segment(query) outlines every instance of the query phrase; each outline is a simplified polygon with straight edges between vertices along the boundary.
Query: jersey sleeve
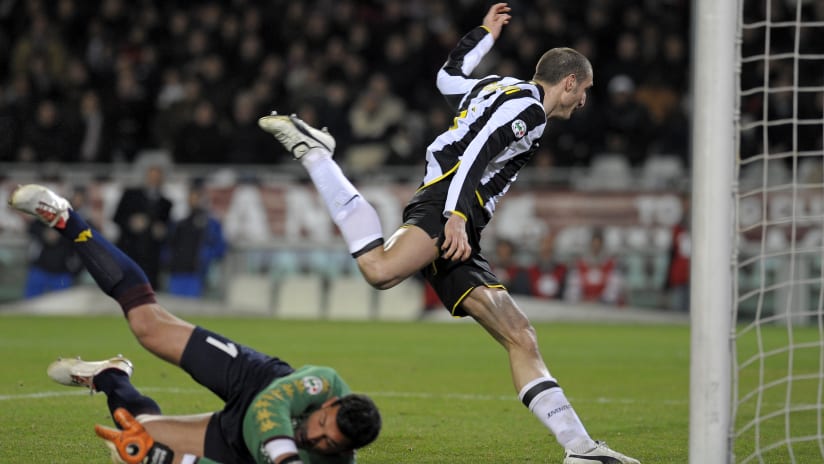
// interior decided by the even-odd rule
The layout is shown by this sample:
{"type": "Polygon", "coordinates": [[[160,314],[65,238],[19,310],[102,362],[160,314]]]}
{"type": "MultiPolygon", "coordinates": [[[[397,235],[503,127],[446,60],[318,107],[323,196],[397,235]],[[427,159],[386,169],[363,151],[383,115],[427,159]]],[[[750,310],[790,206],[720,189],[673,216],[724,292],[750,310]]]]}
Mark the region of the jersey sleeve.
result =
{"type": "Polygon", "coordinates": [[[293,418],[298,418],[317,409],[330,398],[343,396],[350,393],[349,387],[333,369],[327,367],[305,366],[289,375],[276,380],[260,393],[252,402],[245,415],[243,435],[248,448],[258,463],[265,464],[272,462],[264,451],[264,445],[271,440],[278,438],[294,439],[293,418]]]}
{"type": "Polygon", "coordinates": [[[536,149],[546,123],[546,117],[540,104],[529,98],[518,98],[505,101],[496,109],[494,114],[478,132],[461,155],[458,168],[451,180],[443,212],[444,216],[448,216],[456,212],[464,215],[468,214],[473,205],[479,201],[477,189],[490,161],[505,150],[511,150],[513,154],[530,152],[536,149]]]}
{"type": "Polygon", "coordinates": [[[447,60],[438,72],[436,82],[438,90],[444,95],[453,110],[457,109],[464,94],[470,91],[480,80],[469,78],[469,76],[482,59],[490,50],[494,43],[494,38],[484,26],[478,26],[463,36],[455,48],[450,53],[447,60]]]}

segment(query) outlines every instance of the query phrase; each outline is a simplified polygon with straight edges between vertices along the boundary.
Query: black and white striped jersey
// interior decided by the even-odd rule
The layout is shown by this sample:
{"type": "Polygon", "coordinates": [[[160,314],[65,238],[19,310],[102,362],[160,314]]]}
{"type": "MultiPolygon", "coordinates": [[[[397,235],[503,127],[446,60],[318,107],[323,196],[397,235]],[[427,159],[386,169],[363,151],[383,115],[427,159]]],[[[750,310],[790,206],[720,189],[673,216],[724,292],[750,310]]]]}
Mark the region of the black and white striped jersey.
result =
{"type": "Polygon", "coordinates": [[[485,27],[478,27],[466,34],[451,53],[437,76],[437,87],[456,112],[453,125],[427,147],[425,176],[420,189],[441,181],[450,182],[443,213],[447,216],[453,213],[465,214],[474,202],[479,202],[491,217],[499,200],[507,191],[521,169],[533,155],[547,123],[543,106],[543,89],[533,82],[493,75],[479,79],[469,78],[470,74],[493,45],[494,39],[485,27]]]}

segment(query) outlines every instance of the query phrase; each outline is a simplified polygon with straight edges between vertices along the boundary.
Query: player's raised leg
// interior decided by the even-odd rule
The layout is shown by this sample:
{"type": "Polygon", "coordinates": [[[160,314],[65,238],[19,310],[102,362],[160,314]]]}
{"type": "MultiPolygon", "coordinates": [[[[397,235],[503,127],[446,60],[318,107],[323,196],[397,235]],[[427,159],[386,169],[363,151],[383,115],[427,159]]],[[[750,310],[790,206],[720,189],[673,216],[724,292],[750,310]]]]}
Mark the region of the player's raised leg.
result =
{"type": "Polygon", "coordinates": [[[259,119],[259,126],[274,136],[305,168],[324,202],[331,217],[341,232],[351,254],[357,261],[363,275],[370,284],[380,289],[390,288],[433,261],[437,256],[436,240],[417,227],[401,228],[385,243],[380,220],[376,211],[345,176],[332,157],[336,145],[333,136],[324,130],[313,128],[294,115],[286,116],[274,113],[259,119]],[[429,250],[425,254],[420,250],[429,250]]]}
{"type": "Polygon", "coordinates": [[[193,325],[176,317],[157,304],[154,292],[145,274],[135,262],[86,223],[84,219],[73,211],[68,201],[46,187],[34,183],[17,187],[9,197],[9,205],[16,210],[33,216],[55,229],[72,242],[86,268],[101,290],[118,302],[136,338],[150,352],[178,366],[184,349],[194,329],[193,325]]]}

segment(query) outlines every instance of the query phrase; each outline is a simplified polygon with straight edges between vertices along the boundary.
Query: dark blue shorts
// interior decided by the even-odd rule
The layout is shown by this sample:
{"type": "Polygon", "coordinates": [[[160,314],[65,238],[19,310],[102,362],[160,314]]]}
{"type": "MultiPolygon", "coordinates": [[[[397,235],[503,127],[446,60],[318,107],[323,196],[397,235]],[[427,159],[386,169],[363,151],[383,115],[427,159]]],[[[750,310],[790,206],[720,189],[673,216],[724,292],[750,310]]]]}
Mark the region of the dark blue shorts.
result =
{"type": "Polygon", "coordinates": [[[247,463],[254,464],[255,460],[246,447],[242,433],[243,418],[254,397],[274,380],[290,374],[295,370],[287,363],[277,358],[260,353],[200,327],[196,327],[184,350],[181,360],[181,366],[193,379],[213,392],[225,402],[224,408],[213,415],[207,428],[205,440],[205,457],[220,462],[243,464],[247,463]]]}

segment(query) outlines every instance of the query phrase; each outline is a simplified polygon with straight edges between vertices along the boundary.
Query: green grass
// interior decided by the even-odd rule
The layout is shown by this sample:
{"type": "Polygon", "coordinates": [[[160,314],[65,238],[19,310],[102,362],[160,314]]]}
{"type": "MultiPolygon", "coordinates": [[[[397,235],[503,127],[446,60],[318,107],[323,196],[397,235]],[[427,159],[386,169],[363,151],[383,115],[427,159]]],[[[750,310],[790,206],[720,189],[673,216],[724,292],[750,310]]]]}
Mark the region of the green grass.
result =
{"type": "MultiPolygon", "coordinates": [[[[386,425],[378,441],[359,453],[360,464],[406,463],[471,464],[494,463],[561,463],[563,451],[537,420],[518,402],[511,384],[505,352],[478,325],[471,323],[409,323],[285,321],[262,319],[194,318],[197,323],[257,349],[279,356],[296,366],[309,363],[335,366],[354,390],[371,394],[381,408],[386,425]]],[[[180,370],[153,357],[138,346],[120,317],[32,317],[0,316],[0,425],[0,463],[108,463],[107,451],[92,430],[95,423],[111,425],[104,395],[91,396],[78,389],[63,388],[46,378],[45,367],[57,356],[83,355],[84,359],[106,358],[120,352],[135,361],[134,385],[157,400],[167,414],[189,414],[219,409],[220,402],[180,370]]],[[[593,436],[647,463],[684,463],[688,462],[689,330],[683,326],[648,326],[541,324],[536,326],[545,359],[593,436]]],[[[821,456],[812,452],[800,462],[817,462],[821,456]]]]}

